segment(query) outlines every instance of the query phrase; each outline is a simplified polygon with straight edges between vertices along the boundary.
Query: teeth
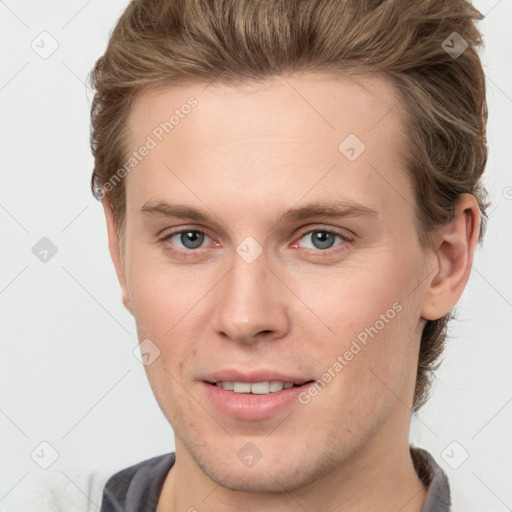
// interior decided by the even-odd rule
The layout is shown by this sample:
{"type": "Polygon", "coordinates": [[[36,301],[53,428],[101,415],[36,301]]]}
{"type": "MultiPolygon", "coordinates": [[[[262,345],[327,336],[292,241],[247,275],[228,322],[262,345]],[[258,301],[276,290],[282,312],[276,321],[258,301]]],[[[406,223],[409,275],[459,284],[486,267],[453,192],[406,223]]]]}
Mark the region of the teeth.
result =
{"type": "Polygon", "coordinates": [[[250,393],[251,391],[251,384],[249,383],[235,382],[233,391],[237,393],[250,393]]]}
{"type": "Polygon", "coordinates": [[[254,383],[250,384],[250,389],[251,393],[258,394],[266,394],[270,393],[270,385],[268,381],[266,382],[254,383]]]}
{"type": "Polygon", "coordinates": [[[294,384],[290,382],[274,381],[269,381],[252,383],[236,382],[230,382],[227,381],[223,382],[215,382],[216,386],[224,388],[226,390],[238,393],[268,394],[268,393],[281,391],[283,388],[286,389],[292,388],[294,384]]]}
{"type": "Polygon", "coordinates": [[[281,391],[283,389],[284,385],[284,383],[279,381],[272,381],[269,384],[270,393],[271,392],[281,391]]]}

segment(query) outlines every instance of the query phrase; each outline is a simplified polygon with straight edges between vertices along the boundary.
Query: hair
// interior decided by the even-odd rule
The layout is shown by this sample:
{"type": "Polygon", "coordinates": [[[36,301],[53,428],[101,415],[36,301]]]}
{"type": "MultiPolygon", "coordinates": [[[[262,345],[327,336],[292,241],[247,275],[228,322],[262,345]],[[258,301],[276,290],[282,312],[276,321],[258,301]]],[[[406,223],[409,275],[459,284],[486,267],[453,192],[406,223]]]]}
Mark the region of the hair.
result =
{"type": "MultiPolygon", "coordinates": [[[[91,107],[91,149],[95,160],[90,188],[97,199],[107,198],[114,213],[119,241],[123,252],[126,201],[124,180],[119,180],[119,170],[128,159],[127,120],[136,99],[145,91],[191,83],[207,83],[216,80],[234,83],[257,82],[295,72],[329,72],[347,76],[358,73],[388,77],[395,86],[405,107],[404,125],[407,136],[407,170],[414,186],[417,232],[423,249],[431,243],[430,233],[453,218],[455,200],[462,194],[471,193],[478,201],[481,223],[478,241],[481,245],[487,221],[487,193],[481,181],[487,158],[485,77],[477,50],[484,43],[474,21],[483,19],[483,15],[465,0],[133,0],[123,12],[111,34],[106,51],[97,61],[88,79],[95,92],[91,107]],[[445,48],[454,47],[454,41],[468,46],[460,55],[449,54],[445,48]]],[[[427,321],[422,332],[413,410],[417,411],[428,399],[433,373],[439,366],[438,360],[444,348],[449,320],[454,318],[453,310],[441,318],[427,321]]]]}

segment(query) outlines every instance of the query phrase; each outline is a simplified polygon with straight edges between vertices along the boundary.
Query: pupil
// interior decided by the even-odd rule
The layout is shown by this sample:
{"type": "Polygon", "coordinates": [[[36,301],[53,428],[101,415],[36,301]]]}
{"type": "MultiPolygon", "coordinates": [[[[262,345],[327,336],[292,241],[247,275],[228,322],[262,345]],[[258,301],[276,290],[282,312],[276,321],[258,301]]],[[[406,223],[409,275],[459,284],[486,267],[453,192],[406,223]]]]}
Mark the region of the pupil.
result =
{"type": "Polygon", "coordinates": [[[185,247],[190,248],[196,248],[200,246],[203,240],[204,234],[193,231],[183,232],[181,236],[181,241],[185,247]]]}
{"type": "Polygon", "coordinates": [[[316,231],[314,236],[314,240],[320,244],[320,248],[324,249],[327,248],[331,247],[334,241],[332,235],[329,233],[321,231],[316,231]],[[327,241],[325,240],[327,237],[327,241]],[[328,239],[331,238],[331,240],[328,239]]]}

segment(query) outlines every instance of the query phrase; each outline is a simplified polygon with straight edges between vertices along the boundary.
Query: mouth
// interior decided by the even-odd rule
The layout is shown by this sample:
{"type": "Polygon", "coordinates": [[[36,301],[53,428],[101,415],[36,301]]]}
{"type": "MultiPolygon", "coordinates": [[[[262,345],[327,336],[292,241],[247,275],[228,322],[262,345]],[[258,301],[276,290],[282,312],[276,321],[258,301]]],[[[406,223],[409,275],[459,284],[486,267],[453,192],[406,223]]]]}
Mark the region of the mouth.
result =
{"type": "Polygon", "coordinates": [[[269,371],[251,372],[233,371],[216,372],[202,379],[202,388],[208,401],[222,414],[238,420],[255,421],[268,419],[297,404],[299,395],[307,389],[315,380],[269,371]]]}
{"type": "Polygon", "coordinates": [[[245,394],[267,395],[267,394],[280,392],[284,389],[289,389],[303,386],[313,382],[313,380],[306,381],[302,383],[287,382],[276,380],[271,381],[251,382],[229,381],[209,382],[207,383],[224,389],[224,390],[236,393],[245,394]]]}

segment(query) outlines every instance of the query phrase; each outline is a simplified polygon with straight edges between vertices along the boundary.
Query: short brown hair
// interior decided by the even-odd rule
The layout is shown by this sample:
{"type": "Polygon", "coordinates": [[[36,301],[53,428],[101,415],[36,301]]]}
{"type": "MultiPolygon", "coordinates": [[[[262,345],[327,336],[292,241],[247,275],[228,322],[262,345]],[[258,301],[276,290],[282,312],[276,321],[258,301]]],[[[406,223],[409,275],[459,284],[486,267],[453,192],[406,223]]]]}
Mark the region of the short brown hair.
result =
{"type": "MultiPolygon", "coordinates": [[[[465,0],[133,0],[120,17],[111,35],[105,54],[97,60],[89,79],[96,92],[91,107],[91,146],[95,161],[90,188],[99,200],[105,193],[103,188],[127,160],[127,119],[136,98],[144,91],[158,87],[219,80],[232,82],[257,81],[295,71],[325,71],[347,75],[361,73],[384,75],[393,81],[405,104],[409,151],[407,168],[414,184],[419,238],[424,248],[429,244],[431,231],[452,219],[454,202],[463,193],[473,193],[480,207],[481,225],[478,242],[482,243],[487,217],[486,191],[480,180],[487,162],[485,77],[476,48],[483,43],[475,22],[484,16],[465,0]],[[467,42],[467,48],[458,56],[447,50],[456,46],[463,48],[467,42]]],[[[432,373],[445,344],[448,321],[455,316],[451,312],[439,319],[426,322],[422,335],[413,410],[418,410],[428,399],[432,373]]],[[[116,220],[119,239],[124,246],[125,194],[124,179],[118,185],[107,189],[116,220]]]]}

